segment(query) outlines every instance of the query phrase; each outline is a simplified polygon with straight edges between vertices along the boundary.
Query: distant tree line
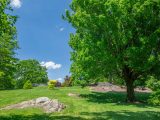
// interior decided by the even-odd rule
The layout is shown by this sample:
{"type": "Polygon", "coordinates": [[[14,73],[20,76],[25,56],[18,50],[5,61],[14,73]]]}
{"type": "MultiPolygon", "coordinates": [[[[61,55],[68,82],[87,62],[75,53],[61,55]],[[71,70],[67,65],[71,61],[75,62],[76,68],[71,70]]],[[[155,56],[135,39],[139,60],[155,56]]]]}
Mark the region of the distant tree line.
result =
{"type": "Polygon", "coordinates": [[[36,60],[28,59],[30,60],[24,60],[18,61],[16,65],[15,80],[15,87],[18,88],[23,88],[23,86],[25,83],[25,81],[26,83],[29,79],[32,84],[39,84],[44,83],[45,85],[48,81],[47,70],[46,68],[41,66],[39,62],[36,60]]]}

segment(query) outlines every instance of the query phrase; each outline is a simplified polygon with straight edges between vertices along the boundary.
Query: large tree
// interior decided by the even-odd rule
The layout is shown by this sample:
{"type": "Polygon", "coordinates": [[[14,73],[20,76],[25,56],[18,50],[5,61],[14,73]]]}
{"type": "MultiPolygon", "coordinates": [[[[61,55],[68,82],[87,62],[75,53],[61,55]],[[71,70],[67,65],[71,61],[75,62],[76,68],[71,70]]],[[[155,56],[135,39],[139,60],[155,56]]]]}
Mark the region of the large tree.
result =
{"type": "Polygon", "coordinates": [[[17,49],[16,33],[16,27],[14,26],[16,21],[16,18],[18,17],[8,14],[10,12],[7,12],[13,10],[9,7],[10,1],[11,0],[0,0],[0,89],[8,89],[13,87],[12,83],[14,76],[15,64],[16,60],[14,56],[15,54],[15,49],[17,49]]]}
{"type": "Polygon", "coordinates": [[[72,11],[67,11],[65,19],[69,21],[73,26],[76,30],[76,34],[71,34],[69,44],[73,50],[71,53],[72,66],[71,67],[72,77],[77,81],[84,84],[91,82],[95,79],[101,76],[107,77],[113,75],[123,79],[127,87],[127,101],[132,103],[135,99],[134,90],[134,82],[141,79],[142,77],[144,78],[148,75],[158,76],[160,69],[160,0],[73,0],[70,6],[71,6],[72,11]]]}
{"type": "Polygon", "coordinates": [[[28,59],[30,60],[22,60],[17,63],[16,68],[15,76],[16,82],[16,87],[18,88],[22,88],[25,82],[29,80],[33,83],[39,84],[41,83],[45,83],[45,85],[48,81],[47,69],[44,67],[42,67],[38,61],[33,59],[28,59]]]}

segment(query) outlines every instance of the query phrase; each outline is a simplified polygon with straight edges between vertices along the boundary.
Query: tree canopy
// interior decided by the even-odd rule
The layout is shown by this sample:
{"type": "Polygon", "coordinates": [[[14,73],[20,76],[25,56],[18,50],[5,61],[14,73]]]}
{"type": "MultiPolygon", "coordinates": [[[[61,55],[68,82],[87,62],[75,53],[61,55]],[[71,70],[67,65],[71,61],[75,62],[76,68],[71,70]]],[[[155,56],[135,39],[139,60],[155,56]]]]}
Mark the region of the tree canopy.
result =
{"type": "Polygon", "coordinates": [[[15,55],[15,51],[18,47],[16,37],[16,27],[14,26],[16,21],[17,17],[6,13],[7,10],[12,10],[9,6],[10,1],[8,0],[1,0],[0,3],[0,89],[6,89],[11,88],[13,87],[12,82],[14,77],[15,65],[16,64],[14,64],[17,60],[14,55],[15,55]]]}
{"type": "Polygon", "coordinates": [[[35,82],[36,84],[43,83],[47,83],[48,81],[47,70],[46,68],[41,66],[39,62],[36,60],[31,59],[27,60],[22,60],[17,63],[16,68],[15,76],[16,82],[16,87],[18,88],[22,88],[25,82],[29,80],[34,84],[35,82]]]}
{"type": "Polygon", "coordinates": [[[123,79],[127,87],[127,101],[132,102],[135,100],[134,93],[134,87],[133,85],[136,80],[140,80],[140,78],[144,78],[148,75],[153,75],[159,78],[160,68],[160,0],[95,0],[73,0],[70,6],[73,11],[67,11],[66,14],[65,19],[69,21],[76,30],[76,34],[71,34],[69,44],[73,50],[71,53],[72,66],[71,67],[72,76],[74,80],[82,84],[86,84],[92,82],[97,78],[101,76],[107,77],[112,74],[119,77],[123,79]]]}

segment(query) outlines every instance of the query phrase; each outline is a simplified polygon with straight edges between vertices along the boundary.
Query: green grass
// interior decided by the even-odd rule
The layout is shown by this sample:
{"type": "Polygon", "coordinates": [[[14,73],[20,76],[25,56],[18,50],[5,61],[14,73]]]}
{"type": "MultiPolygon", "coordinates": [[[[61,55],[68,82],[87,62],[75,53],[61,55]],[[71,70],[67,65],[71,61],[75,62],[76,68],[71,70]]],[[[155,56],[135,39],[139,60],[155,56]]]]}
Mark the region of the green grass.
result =
{"type": "Polygon", "coordinates": [[[59,112],[51,114],[44,114],[42,110],[37,108],[18,109],[10,110],[0,111],[0,120],[158,120],[159,117],[160,119],[160,107],[147,105],[145,102],[146,102],[149,96],[149,94],[140,93],[136,93],[138,100],[143,102],[143,104],[128,104],[124,102],[126,94],[124,93],[114,93],[116,92],[102,93],[90,92],[88,88],[84,88],[84,89],[77,87],[65,88],[61,88],[53,90],[49,90],[45,87],[38,87],[40,88],[36,88],[29,90],[12,90],[0,91],[0,108],[12,104],[18,103],[25,100],[28,100],[39,97],[47,97],[55,99],[57,99],[68,107],[61,112],[59,112]],[[81,94],[81,97],[70,97],[66,94],[73,93],[81,94]]]}

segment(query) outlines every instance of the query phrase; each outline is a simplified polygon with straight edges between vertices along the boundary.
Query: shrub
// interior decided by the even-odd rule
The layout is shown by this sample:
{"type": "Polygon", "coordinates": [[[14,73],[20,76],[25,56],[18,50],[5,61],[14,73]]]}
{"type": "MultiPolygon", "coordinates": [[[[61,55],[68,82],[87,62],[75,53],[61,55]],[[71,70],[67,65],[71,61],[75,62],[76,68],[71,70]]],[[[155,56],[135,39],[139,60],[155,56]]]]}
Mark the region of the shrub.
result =
{"type": "Polygon", "coordinates": [[[158,105],[160,105],[160,80],[159,80],[152,76],[150,76],[146,83],[147,84],[147,88],[148,87],[154,91],[151,95],[149,101],[148,99],[149,104],[158,105]]]}
{"type": "Polygon", "coordinates": [[[55,85],[56,87],[57,81],[55,80],[50,80],[48,83],[48,88],[50,89],[54,89],[55,85]]]}
{"type": "Polygon", "coordinates": [[[160,89],[152,93],[151,98],[147,101],[151,104],[156,105],[160,105],[160,89]]]}
{"type": "Polygon", "coordinates": [[[147,84],[147,88],[148,87],[154,91],[158,91],[156,90],[160,89],[160,81],[155,78],[156,77],[150,76],[146,83],[147,84]]]}
{"type": "Polygon", "coordinates": [[[23,87],[23,89],[32,89],[32,84],[30,80],[26,81],[26,82],[23,87]]]}

